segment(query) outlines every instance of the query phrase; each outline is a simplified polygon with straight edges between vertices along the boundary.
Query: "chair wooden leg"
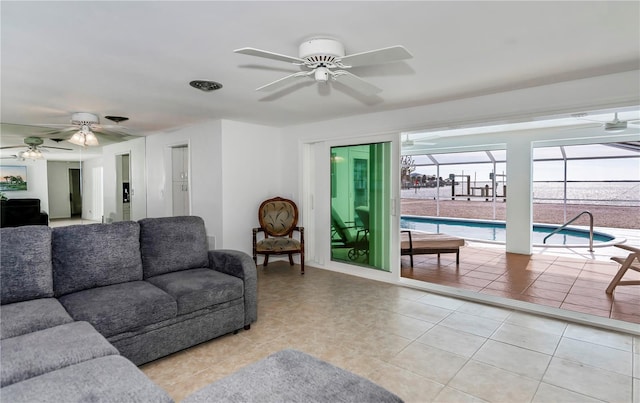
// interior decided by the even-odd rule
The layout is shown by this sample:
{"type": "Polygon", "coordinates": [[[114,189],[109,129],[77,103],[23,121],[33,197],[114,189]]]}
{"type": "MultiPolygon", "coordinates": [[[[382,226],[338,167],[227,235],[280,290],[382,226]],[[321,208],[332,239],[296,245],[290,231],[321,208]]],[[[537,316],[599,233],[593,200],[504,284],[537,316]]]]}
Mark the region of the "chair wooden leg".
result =
{"type": "Polygon", "coordinates": [[[290,265],[294,265],[293,257],[291,253],[288,254],[290,265]]]}
{"type": "Polygon", "coordinates": [[[301,275],[304,275],[304,264],[305,260],[304,253],[303,251],[300,256],[301,262],[301,275]]]}
{"type": "Polygon", "coordinates": [[[263,265],[265,268],[268,264],[269,255],[264,255],[264,260],[263,265]]]}

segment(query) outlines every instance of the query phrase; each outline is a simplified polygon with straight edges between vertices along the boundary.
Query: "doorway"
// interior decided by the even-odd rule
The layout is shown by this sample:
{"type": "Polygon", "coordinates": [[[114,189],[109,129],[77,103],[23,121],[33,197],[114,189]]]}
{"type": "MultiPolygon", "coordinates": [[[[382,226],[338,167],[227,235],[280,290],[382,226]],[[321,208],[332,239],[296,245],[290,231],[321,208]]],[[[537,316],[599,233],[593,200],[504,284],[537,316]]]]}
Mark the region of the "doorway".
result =
{"type": "Polygon", "coordinates": [[[116,198],[117,214],[120,221],[127,221],[131,220],[131,213],[132,191],[130,184],[131,179],[130,158],[130,153],[125,153],[127,154],[116,155],[116,198]]]}
{"type": "Polygon", "coordinates": [[[189,174],[189,149],[188,145],[182,145],[171,148],[172,184],[172,216],[184,216],[190,214],[190,197],[189,174]]]}
{"type": "Polygon", "coordinates": [[[71,217],[82,216],[82,202],[81,179],[81,173],[80,169],[70,168],[69,171],[69,189],[70,213],[71,217]]]}

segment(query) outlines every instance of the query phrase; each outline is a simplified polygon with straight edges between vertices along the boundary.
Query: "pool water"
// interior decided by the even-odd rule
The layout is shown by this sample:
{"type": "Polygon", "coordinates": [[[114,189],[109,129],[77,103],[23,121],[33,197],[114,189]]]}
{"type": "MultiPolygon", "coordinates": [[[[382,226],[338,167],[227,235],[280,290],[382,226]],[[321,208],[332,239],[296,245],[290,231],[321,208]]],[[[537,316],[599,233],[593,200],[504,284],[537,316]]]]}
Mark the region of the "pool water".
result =
{"type": "MultiPolygon", "coordinates": [[[[442,218],[411,216],[401,216],[400,229],[410,229],[433,233],[443,233],[471,240],[488,241],[502,243],[506,243],[506,226],[504,222],[494,221],[469,220],[453,218],[442,218]]],[[[547,239],[545,245],[588,245],[589,239],[589,231],[575,228],[568,227],[553,235],[547,239]]],[[[544,237],[559,227],[558,225],[533,224],[532,244],[542,245],[544,237]]],[[[612,241],[616,237],[603,233],[594,231],[593,244],[612,241]]]]}

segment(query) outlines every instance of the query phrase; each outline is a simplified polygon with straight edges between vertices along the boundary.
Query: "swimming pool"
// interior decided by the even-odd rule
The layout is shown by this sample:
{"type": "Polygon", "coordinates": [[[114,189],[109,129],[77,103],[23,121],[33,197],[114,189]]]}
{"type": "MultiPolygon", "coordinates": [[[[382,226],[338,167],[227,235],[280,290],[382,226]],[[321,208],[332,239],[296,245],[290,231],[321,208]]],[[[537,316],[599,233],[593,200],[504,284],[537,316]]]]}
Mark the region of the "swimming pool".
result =
{"type": "MultiPolygon", "coordinates": [[[[433,233],[444,233],[469,240],[483,242],[500,243],[504,244],[506,240],[506,222],[469,219],[413,216],[401,216],[400,229],[410,229],[433,233]]],[[[543,244],[543,238],[559,227],[558,225],[542,224],[534,224],[532,238],[534,246],[555,247],[583,247],[589,245],[589,231],[573,227],[568,227],[553,235],[543,244]]],[[[593,242],[594,247],[611,246],[622,241],[613,236],[602,232],[594,231],[593,242]]]]}

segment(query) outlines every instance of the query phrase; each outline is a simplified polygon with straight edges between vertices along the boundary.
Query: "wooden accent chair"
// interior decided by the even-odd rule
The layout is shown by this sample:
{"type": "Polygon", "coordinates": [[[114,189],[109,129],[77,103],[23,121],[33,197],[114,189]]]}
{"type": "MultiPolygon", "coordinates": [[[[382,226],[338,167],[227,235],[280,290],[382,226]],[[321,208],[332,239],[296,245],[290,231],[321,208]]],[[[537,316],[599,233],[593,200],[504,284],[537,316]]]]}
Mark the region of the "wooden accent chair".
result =
{"type": "Polygon", "coordinates": [[[611,257],[611,259],[621,265],[618,271],[609,285],[606,290],[606,294],[612,294],[616,286],[633,285],[640,285],[640,280],[622,280],[623,277],[628,270],[632,270],[640,273],[640,249],[629,245],[620,244],[615,246],[631,252],[627,257],[611,257]]]}
{"type": "Polygon", "coordinates": [[[268,266],[268,260],[270,255],[288,255],[290,264],[293,265],[293,254],[300,254],[301,274],[304,274],[304,227],[297,227],[298,217],[298,209],[295,203],[291,200],[279,197],[276,197],[262,202],[258,210],[258,216],[260,227],[253,228],[253,260],[257,264],[257,254],[264,255],[264,267],[268,266]],[[293,237],[294,232],[299,232],[299,240],[293,237]],[[262,237],[257,236],[260,232],[264,233],[262,237]]]}

